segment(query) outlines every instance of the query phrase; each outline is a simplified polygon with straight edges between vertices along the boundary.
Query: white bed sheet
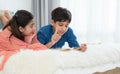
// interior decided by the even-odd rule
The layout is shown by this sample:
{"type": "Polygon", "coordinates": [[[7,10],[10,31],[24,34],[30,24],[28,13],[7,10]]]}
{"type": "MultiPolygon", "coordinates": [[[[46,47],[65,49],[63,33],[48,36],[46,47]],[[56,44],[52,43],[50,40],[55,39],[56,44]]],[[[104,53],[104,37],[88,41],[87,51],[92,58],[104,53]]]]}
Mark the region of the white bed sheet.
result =
{"type": "MultiPolygon", "coordinates": [[[[110,44],[106,43],[108,44],[96,44],[88,45],[88,49],[87,51],[83,53],[81,51],[82,55],[80,53],[81,57],[80,55],[78,60],[78,57],[76,56],[78,61],[78,64],[76,61],[76,66],[75,68],[75,59],[74,62],[71,63],[71,61],[69,62],[67,57],[67,59],[66,60],[64,55],[64,58],[65,61],[64,62],[66,66],[69,65],[69,67],[65,67],[59,68],[58,72],[57,70],[55,74],[92,74],[96,72],[103,72],[108,70],[113,69],[116,67],[120,67],[120,44],[110,44]],[[72,64],[72,63],[73,63],[74,65],[74,66],[70,65],[70,63],[72,64]],[[79,63],[80,61],[80,65],[79,63]]],[[[76,57],[74,56],[79,54],[76,53],[76,54],[72,52],[73,56],[73,57],[70,58],[73,59],[71,58],[76,57]]]]}
{"type": "Polygon", "coordinates": [[[40,51],[24,50],[20,50],[22,51],[18,53],[9,58],[9,59],[5,65],[4,69],[0,74],[69,74],[67,73],[72,74],[91,74],[98,71],[102,72],[106,70],[112,69],[116,67],[120,67],[120,44],[95,44],[93,45],[88,45],[88,48],[86,52],[76,51],[75,50],[67,51],[52,50],[40,51]]]}
{"type": "Polygon", "coordinates": [[[69,68],[63,69],[59,69],[53,74],[92,74],[96,72],[105,72],[105,71],[113,69],[117,67],[120,67],[120,63],[119,62],[114,64],[112,63],[106,64],[99,66],[92,67],[84,68],[78,68],[80,67],[76,68],[69,68]]]}

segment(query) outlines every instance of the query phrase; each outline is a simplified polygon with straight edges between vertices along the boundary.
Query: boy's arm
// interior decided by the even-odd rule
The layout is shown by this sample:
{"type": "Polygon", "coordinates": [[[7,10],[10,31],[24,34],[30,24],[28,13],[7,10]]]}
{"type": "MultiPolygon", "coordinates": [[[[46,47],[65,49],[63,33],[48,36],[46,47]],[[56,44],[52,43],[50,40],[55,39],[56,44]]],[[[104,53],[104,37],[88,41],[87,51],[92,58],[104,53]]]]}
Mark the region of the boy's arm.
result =
{"type": "Polygon", "coordinates": [[[85,44],[81,44],[80,46],[75,35],[72,30],[73,29],[69,29],[68,34],[68,43],[71,48],[73,47],[74,48],[77,50],[85,51],[87,49],[87,45],[85,44]]]}
{"type": "Polygon", "coordinates": [[[69,47],[73,48],[74,47],[80,47],[80,46],[74,33],[73,32],[73,31],[70,27],[67,32],[67,41],[69,45],[69,47]]]}
{"type": "Polygon", "coordinates": [[[47,48],[51,48],[55,43],[51,41],[52,42],[47,42],[49,43],[45,44],[47,48]]]}
{"type": "Polygon", "coordinates": [[[76,48],[73,49],[78,50],[79,50],[83,52],[86,51],[87,47],[87,45],[85,44],[81,44],[80,47],[76,48]]]}
{"type": "Polygon", "coordinates": [[[52,34],[51,41],[46,44],[47,47],[50,48],[57,42],[58,42],[61,37],[62,36],[58,34],[57,29],[53,35],[52,34]]]}
{"type": "Polygon", "coordinates": [[[48,42],[50,43],[46,43],[48,40],[43,33],[39,30],[37,34],[37,40],[41,43],[45,45],[46,45],[46,47],[50,48],[50,47],[52,43],[48,42]]]}

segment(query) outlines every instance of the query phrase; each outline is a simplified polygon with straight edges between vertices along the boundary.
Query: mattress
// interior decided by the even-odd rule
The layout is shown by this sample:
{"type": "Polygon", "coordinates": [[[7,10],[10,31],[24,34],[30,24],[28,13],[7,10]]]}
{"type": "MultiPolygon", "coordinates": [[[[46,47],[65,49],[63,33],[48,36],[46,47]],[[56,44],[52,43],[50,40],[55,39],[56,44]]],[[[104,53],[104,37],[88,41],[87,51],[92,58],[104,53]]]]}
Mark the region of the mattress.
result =
{"type": "Polygon", "coordinates": [[[50,49],[41,51],[37,51],[27,50],[21,49],[21,51],[10,57],[4,66],[4,68],[1,72],[0,70],[0,74],[92,74],[98,72],[104,72],[113,69],[117,67],[120,67],[120,44],[110,44],[106,43],[108,44],[96,44],[88,45],[88,48],[86,52],[77,51],[73,49],[59,49],[61,50],[50,49]]]}

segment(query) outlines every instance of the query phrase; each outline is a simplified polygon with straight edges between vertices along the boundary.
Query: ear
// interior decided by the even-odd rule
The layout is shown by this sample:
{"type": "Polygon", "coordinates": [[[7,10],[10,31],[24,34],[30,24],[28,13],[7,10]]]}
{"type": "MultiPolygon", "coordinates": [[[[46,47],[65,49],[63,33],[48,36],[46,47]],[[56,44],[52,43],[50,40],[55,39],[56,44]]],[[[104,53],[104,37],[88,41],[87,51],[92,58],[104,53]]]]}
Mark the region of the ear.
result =
{"type": "Polygon", "coordinates": [[[24,32],[24,28],[20,26],[19,29],[20,32],[24,32]]]}
{"type": "Polygon", "coordinates": [[[54,20],[52,20],[50,21],[52,26],[55,24],[54,20]]]}

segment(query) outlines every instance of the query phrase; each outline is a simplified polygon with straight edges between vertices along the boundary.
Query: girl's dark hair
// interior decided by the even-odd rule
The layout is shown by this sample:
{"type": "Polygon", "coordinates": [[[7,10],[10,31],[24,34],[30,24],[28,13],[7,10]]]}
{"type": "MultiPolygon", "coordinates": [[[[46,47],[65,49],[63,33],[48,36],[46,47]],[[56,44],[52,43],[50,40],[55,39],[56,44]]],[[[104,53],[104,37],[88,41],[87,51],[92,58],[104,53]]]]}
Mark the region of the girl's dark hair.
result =
{"type": "Polygon", "coordinates": [[[51,16],[53,21],[54,19],[54,22],[60,21],[60,22],[64,21],[62,22],[67,21],[70,23],[71,22],[71,18],[72,16],[70,11],[65,8],[59,7],[57,8],[56,8],[52,11],[51,16]]]}
{"type": "Polygon", "coordinates": [[[29,12],[25,10],[18,10],[12,18],[8,23],[3,29],[7,28],[9,25],[11,29],[9,30],[11,30],[11,34],[10,37],[13,35],[14,36],[21,40],[24,40],[24,36],[19,30],[20,25],[21,27],[25,28],[26,25],[33,19],[33,15],[29,12]]]}

